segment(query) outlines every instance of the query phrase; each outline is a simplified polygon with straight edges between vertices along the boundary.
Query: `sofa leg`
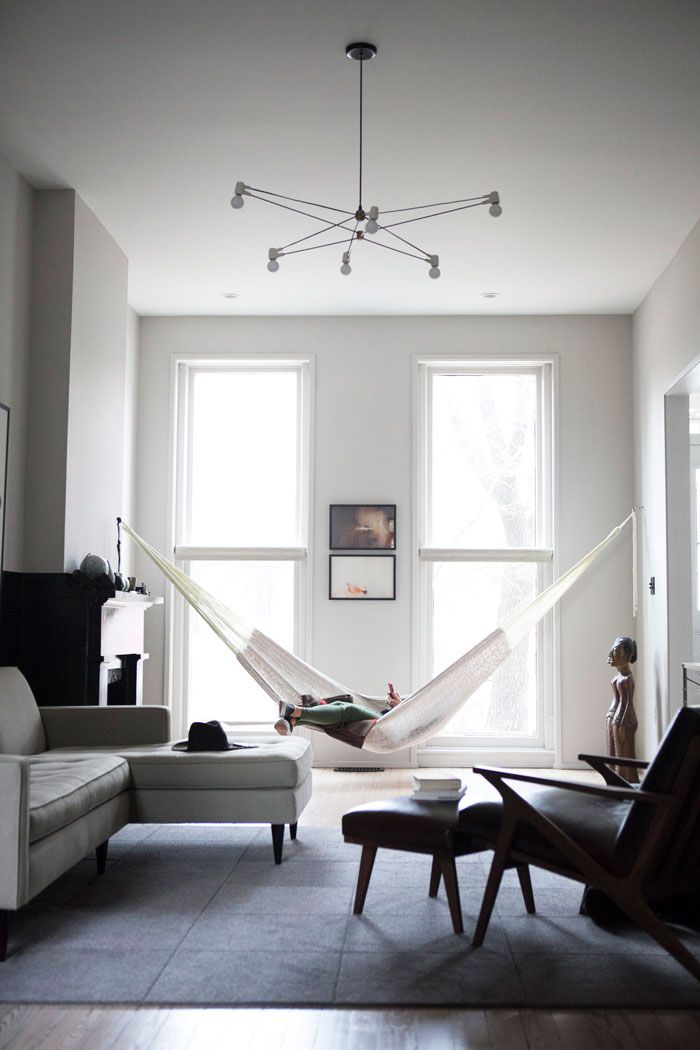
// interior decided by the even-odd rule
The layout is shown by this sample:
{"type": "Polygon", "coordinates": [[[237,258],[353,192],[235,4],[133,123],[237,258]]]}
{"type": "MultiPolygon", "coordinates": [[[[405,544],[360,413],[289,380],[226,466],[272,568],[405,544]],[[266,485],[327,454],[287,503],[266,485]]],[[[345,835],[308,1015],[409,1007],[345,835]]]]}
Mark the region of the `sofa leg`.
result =
{"type": "Polygon", "coordinates": [[[0,962],[4,962],[6,960],[7,952],[8,934],[9,928],[9,911],[7,910],[0,909],[0,962]]]}
{"type": "Polygon", "coordinates": [[[273,845],[274,861],[277,866],[282,863],[282,855],[284,836],[285,824],[272,824],[271,828],[273,845]]]}
{"type": "Polygon", "coordinates": [[[296,840],[297,834],[297,826],[298,826],[297,822],[289,824],[290,837],[292,840],[296,840]]]}
{"type": "Polygon", "coordinates": [[[96,847],[95,852],[98,876],[99,875],[105,874],[109,839],[107,840],[96,847]]]}

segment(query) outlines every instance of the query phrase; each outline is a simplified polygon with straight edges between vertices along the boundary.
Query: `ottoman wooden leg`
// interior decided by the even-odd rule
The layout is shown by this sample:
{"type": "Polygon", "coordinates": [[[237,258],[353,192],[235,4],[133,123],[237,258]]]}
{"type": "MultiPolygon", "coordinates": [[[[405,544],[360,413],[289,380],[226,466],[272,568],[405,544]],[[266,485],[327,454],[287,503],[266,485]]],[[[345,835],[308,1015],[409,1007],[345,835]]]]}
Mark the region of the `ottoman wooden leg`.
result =
{"type": "Polygon", "coordinates": [[[444,882],[454,932],[458,934],[463,933],[463,924],[461,906],[454,854],[442,854],[441,860],[442,875],[444,882]]]}
{"type": "Polygon", "coordinates": [[[440,856],[436,854],[433,857],[430,880],[429,895],[431,898],[437,897],[442,873],[442,868],[440,856]]]}
{"type": "Polygon", "coordinates": [[[285,825],[283,824],[272,824],[271,828],[273,847],[274,861],[276,865],[280,865],[282,861],[282,855],[285,825]]]}
{"type": "Polygon", "coordinates": [[[363,909],[377,851],[377,847],[370,845],[364,845],[362,853],[355,898],[354,907],[354,914],[361,914],[363,909]]]}
{"type": "Polygon", "coordinates": [[[296,840],[297,834],[297,822],[289,824],[290,837],[292,840],[296,840]]]}

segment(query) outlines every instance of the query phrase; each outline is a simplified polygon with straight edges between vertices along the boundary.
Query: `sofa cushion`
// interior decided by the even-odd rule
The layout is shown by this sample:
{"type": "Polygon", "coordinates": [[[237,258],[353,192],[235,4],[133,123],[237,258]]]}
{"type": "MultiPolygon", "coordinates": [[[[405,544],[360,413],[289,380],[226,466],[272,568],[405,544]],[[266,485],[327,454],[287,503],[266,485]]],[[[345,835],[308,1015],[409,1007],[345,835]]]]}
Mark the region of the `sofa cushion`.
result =
{"type": "Polygon", "coordinates": [[[129,768],[125,759],[112,755],[66,756],[46,754],[32,759],[30,763],[30,786],[29,841],[34,842],[70,824],[129,787],[129,768]]]}
{"type": "Polygon", "coordinates": [[[312,769],[313,752],[309,741],[300,737],[283,738],[275,736],[245,740],[256,745],[252,748],[222,752],[191,752],[173,751],[171,743],[139,746],[80,749],[55,749],[47,753],[57,757],[64,755],[108,754],[120,756],[128,761],[131,774],[130,787],[136,790],[188,790],[242,790],[262,788],[294,788],[306,780],[312,769]]]}
{"type": "Polygon", "coordinates": [[[46,743],[43,725],[38,708],[29,684],[17,667],[0,667],[0,753],[27,756],[45,751],[46,743]]]}
{"type": "Polygon", "coordinates": [[[131,787],[136,790],[156,789],[171,790],[242,790],[272,788],[295,788],[305,780],[311,771],[312,749],[308,741],[300,738],[259,741],[254,748],[222,752],[188,752],[172,751],[170,745],[153,745],[147,748],[122,749],[119,753],[128,761],[131,773],[131,787]]]}

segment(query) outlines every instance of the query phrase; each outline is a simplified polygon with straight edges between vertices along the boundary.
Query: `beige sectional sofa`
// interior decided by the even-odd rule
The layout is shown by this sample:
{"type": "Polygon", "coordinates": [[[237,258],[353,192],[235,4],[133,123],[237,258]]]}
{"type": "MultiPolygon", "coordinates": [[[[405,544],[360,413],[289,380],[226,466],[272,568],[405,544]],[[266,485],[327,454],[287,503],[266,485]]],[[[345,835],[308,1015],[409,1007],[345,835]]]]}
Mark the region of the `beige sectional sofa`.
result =
{"type": "Polygon", "coordinates": [[[95,848],[99,872],[105,871],[108,838],[129,822],[158,823],[271,823],[274,861],[281,863],[284,826],[289,823],[291,836],[295,838],[297,821],[312,793],[312,752],[308,741],[295,737],[271,737],[255,741],[255,748],[222,752],[187,752],[171,750],[169,710],[163,707],[37,707],[29,685],[17,668],[1,667],[0,672],[0,960],[5,959],[9,913],[16,910],[95,848]]]}

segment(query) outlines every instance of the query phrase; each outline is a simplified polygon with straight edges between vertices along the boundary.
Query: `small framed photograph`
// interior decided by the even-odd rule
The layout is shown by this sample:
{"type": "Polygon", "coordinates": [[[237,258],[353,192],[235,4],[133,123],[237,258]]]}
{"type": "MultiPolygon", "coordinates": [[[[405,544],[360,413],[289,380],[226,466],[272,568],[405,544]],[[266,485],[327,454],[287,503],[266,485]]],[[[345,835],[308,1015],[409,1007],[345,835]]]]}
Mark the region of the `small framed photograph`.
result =
{"type": "Polygon", "coordinates": [[[331,550],[396,550],[396,505],[338,504],[330,506],[330,540],[329,545],[331,550]]]}
{"type": "Polygon", "coordinates": [[[394,600],[396,595],[395,555],[364,556],[360,555],[330,555],[329,598],[341,600],[394,600]]]}

